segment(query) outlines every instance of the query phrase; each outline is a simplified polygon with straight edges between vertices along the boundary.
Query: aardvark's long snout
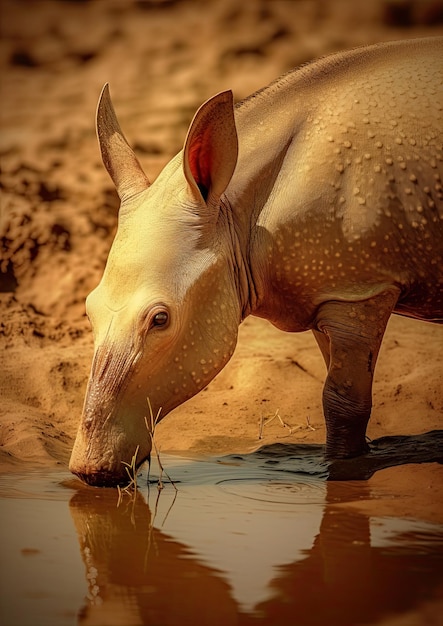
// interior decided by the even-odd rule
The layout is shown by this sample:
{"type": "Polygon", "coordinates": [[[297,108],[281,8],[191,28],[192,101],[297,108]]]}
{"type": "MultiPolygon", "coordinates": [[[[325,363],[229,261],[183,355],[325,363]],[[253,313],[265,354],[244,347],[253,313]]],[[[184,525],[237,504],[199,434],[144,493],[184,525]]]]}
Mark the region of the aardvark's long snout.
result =
{"type": "Polygon", "coordinates": [[[148,457],[151,449],[149,436],[144,436],[141,443],[130,442],[122,433],[115,435],[111,432],[101,436],[99,441],[96,433],[86,432],[83,423],[79,429],[72,452],[69,467],[70,471],[88,485],[100,487],[113,487],[127,485],[130,481],[130,476],[148,457]]]}

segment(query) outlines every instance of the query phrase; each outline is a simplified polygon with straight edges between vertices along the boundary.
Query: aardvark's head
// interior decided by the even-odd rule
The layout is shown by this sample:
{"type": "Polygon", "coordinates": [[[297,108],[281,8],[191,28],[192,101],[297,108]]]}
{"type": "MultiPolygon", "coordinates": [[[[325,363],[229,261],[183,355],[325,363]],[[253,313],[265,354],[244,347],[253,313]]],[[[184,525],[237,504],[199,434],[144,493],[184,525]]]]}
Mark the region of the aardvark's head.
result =
{"type": "Polygon", "coordinates": [[[87,298],[87,310],[94,332],[95,351],[82,416],[70,462],[70,470],[90,485],[111,486],[128,482],[125,463],[130,464],[136,452],[136,466],[140,465],[150,454],[151,440],[148,428],[152,428],[148,398],[154,418],[160,410],[160,418],[204,388],[229,359],[235,349],[240,313],[225,221],[220,215],[220,200],[233,174],[237,156],[237,141],[231,92],[224,92],[208,101],[199,109],[189,129],[184,149],[165,168],[157,180],[151,186],[120,130],[106,85],[100,99],[97,115],[97,129],[103,160],[121,199],[118,230],[110,252],[101,282],[87,298]]]}

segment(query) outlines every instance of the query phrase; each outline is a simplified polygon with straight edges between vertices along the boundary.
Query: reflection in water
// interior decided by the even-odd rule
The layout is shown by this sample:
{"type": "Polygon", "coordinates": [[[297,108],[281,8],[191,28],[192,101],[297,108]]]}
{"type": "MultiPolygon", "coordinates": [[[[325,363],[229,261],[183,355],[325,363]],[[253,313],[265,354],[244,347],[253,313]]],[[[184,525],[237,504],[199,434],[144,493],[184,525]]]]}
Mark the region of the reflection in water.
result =
{"type": "Polygon", "coordinates": [[[117,509],[116,491],[81,487],[71,499],[70,506],[78,535],[89,588],[88,599],[80,613],[79,625],[191,625],[290,624],[343,626],[359,623],[375,623],[388,613],[402,613],[435,596],[443,581],[443,550],[441,528],[435,524],[389,519],[374,519],[349,507],[336,504],[371,498],[370,488],[365,482],[341,483],[328,482],[309,471],[300,475],[273,468],[273,459],[260,455],[244,459],[232,457],[225,463],[172,461],[171,476],[179,482],[177,498],[170,484],[158,495],[156,487],[144,487],[132,499],[126,498],[117,509]]]}
{"type": "Polygon", "coordinates": [[[71,501],[72,513],[79,535],[81,549],[85,562],[90,592],[87,604],[80,614],[79,624],[198,624],[226,625],[235,623],[236,605],[230,597],[228,585],[215,569],[204,565],[194,558],[189,549],[152,526],[150,511],[140,493],[125,507],[116,508],[115,492],[101,493],[94,501],[85,493],[78,493],[71,501]]]}

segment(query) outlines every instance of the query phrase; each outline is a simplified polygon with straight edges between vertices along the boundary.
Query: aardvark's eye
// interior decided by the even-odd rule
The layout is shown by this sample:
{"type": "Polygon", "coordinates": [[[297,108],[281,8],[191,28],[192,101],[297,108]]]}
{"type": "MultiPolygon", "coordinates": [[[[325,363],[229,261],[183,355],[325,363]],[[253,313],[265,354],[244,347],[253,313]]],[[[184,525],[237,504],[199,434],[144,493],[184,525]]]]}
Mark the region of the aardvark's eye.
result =
{"type": "Polygon", "coordinates": [[[168,323],[169,319],[168,313],[165,311],[160,311],[154,315],[152,322],[153,326],[158,327],[164,326],[168,323]]]}

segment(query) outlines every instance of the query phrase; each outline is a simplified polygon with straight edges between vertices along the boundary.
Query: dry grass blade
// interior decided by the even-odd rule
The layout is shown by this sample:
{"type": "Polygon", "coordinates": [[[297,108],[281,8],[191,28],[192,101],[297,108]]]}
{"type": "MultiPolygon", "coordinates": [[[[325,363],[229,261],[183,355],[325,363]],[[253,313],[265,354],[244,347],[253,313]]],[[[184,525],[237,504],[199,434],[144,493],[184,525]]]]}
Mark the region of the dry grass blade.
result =
{"type": "Polygon", "coordinates": [[[308,428],[313,431],[317,430],[311,425],[310,420],[310,416],[308,415],[306,416],[307,428],[308,428]]]}
{"type": "MultiPolygon", "coordinates": [[[[160,469],[160,475],[158,481],[158,490],[160,491],[165,487],[161,478],[165,475],[174,488],[177,493],[178,489],[161,462],[160,455],[155,439],[155,429],[159,420],[161,412],[161,407],[158,411],[156,416],[154,417],[151,403],[148,397],[147,399],[149,410],[149,418],[145,414],[144,418],[148,434],[151,440],[151,447],[155,452],[158,465],[160,469]]],[[[129,480],[128,484],[124,487],[117,486],[118,494],[118,499],[117,508],[122,502],[124,495],[128,495],[134,499],[137,488],[137,468],[136,464],[139,447],[138,445],[130,463],[123,461],[129,480]]],[[[148,482],[149,480],[149,470],[148,472],[148,482]]]]}
{"type": "Polygon", "coordinates": [[[259,428],[259,435],[258,437],[260,440],[263,439],[263,433],[264,427],[270,424],[273,420],[278,419],[282,427],[288,429],[290,435],[294,433],[294,429],[282,419],[279,413],[279,409],[277,409],[273,415],[266,419],[263,415],[260,419],[259,428]]]}
{"type": "Polygon", "coordinates": [[[157,460],[158,465],[160,469],[160,475],[158,481],[158,489],[161,490],[165,487],[162,480],[163,473],[165,475],[176,491],[177,491],[177,487],[165,469],[162,463],[160,458],[160,454],[156,444],[155,437],[155,429],[158,423],[160,417],[161,411],[160,407],[154,419],[154,414],[152,408],[149,397],[148,396],[147,401],[149,409],[149,423],[148,421],[148,417],[144,415],[145,422],[149,435],[151,439],[151,445],[155,452],[157,460]]]}
{"type": "Polygon", "coordinates": [[[134,455],[133,455],[130,463],[123,461],[122,462],[125,466],[129,481],[127,485],[123,488],[117,485],[118,495],[118,500],[117,507],[119,507],[122,501],[124,493],[128,495],[132,498],[135,494],[137,487],[137,478],[136,471],[137,473],[136,463],[137,455],[139,450],[139,446],[137,446],[134,455]]]}

